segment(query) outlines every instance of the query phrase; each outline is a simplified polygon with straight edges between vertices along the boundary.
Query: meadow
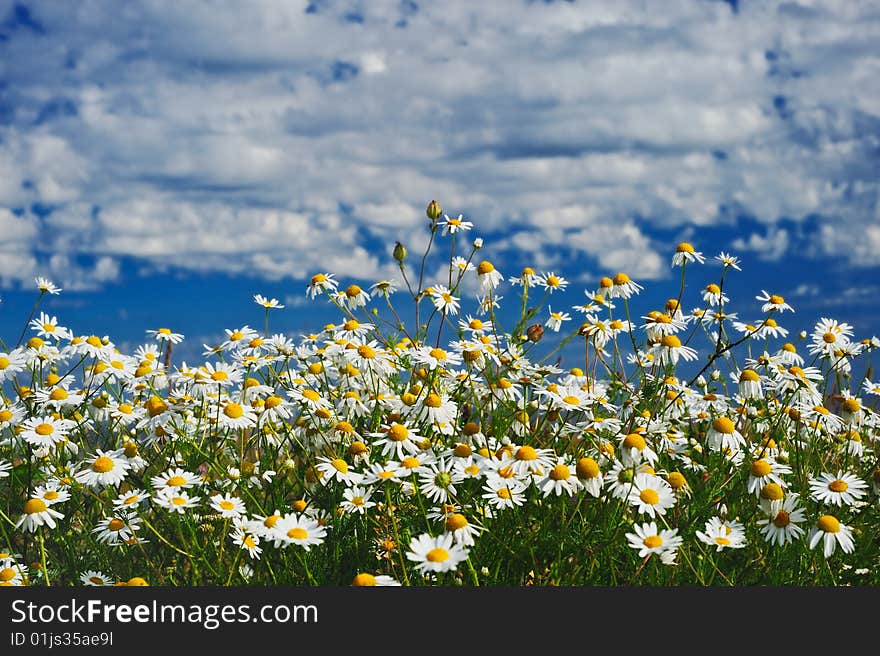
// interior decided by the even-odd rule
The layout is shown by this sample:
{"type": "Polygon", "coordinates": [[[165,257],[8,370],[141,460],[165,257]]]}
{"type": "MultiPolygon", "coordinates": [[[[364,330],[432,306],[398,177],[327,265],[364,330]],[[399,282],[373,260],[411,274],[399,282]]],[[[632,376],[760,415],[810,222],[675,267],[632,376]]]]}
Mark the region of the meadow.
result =
{"type": "Polygon", "coordinates": [[[638,302],[643,286],[624,272],[610,272],[584,293],[582,304],[559,311],[553,295],[571,285],[563,273],[530,269],[501,274],[469,220],[448,215],[435,200],[427,208],[428,249],[414,256],[399,242],[392,253],[400,279],[377,281],[367,289],[338,280],[332,271],[313,272],[303,292],[311,303],[332,303],[339,320],[296,337],[270,331],[272,314],[285,306],[257,293],[253,301],[265,310],[263,325],[225,328],[225,340],[205,348],[201,365],[178,361],[173,348],[186,338],[170,327],[147,328],[143,345],[122,354],[109,335],[82,335],[43,308],[46,298],[63,292],[49,280],[37,278],[33,311],[0,345],[0,584],[40,586],[173,585],[747,586],[838,586],[880,584],[878,395],[869,360],[880,339],[856,336],[853,326],[829,317],[793,332],[795,309],[773,290],[755,290],[756,325],[744,323],[729,311],[724,282],[742,266],[733,254],[706,255],[684,242],[670,256],[670,266],[681,270],[663,308],[645,308],[638,302]],[[439,280],[426,277],[426,261],[437,249],[448,254],[448,271],[439,280]],[[501,325],[501,300],[519,308],[513,325],[501,325]]]}

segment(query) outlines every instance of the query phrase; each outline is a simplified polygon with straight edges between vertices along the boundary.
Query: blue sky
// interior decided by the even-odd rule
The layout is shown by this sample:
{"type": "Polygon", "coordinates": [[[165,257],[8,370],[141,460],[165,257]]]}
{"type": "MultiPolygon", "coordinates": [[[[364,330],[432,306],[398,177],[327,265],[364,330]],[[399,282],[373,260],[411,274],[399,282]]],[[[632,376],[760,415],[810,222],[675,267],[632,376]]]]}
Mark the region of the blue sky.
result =
{"type": "Polygon", "coordinates": [[[426,242],[424,207],[431,198],[476,224],[469,236],[485,238],[484,256],[508,277],[527,265],[568,277],[569,289],[550,298],[554,309],[569,309],[604,276],[624,271],[646,288],[633,307],[640,316],[677,294],[677,272],[668,263],[677,243],[687,239],[710,259],[690,274],[684,307],[696,307],[701,289],[721,272],[710,258],[722,250],[740,256],[744,271],[730,273],[727,289],[741,320],[759,319],[761,290],[784,295],[796,311],[779,322],[794,333],[827,316],[851,323],[858,339],[880,334],[880,202],[880,6],[851,0],[771,2],[693,0],[580,2],[256,1],[21,2],[0,1],[0,337],[15,341],[35,296],[34,277],[45,275],[65,290],[43,306],[76,332],[105,334],[129,349],[146,340],[145,330],[165,326],[187,335],[180,352],[194,358],[228,328],[262,325],[263,312],[251,299],[258,292],[288,305],[272,313],[270,329],[298,335],[340,319],[325,303],[306,303],[304,290],[310,275],[323,270],[365,286],[381,278],[400,278],[390,254],[396,240],[406,243],[413,259],[426,242]]]}

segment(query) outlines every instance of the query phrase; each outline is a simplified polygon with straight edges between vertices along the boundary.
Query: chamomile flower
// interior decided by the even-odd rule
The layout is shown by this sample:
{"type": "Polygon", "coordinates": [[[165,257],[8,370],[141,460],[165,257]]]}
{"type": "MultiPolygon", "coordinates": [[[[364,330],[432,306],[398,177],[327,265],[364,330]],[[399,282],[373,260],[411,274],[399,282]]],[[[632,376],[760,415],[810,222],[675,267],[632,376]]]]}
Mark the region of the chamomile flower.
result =
{"type": "Polygon", "coordinates": [[[317,273],[311,277],[310,282],[306,289],[306,293],[312,300],[319,294],[326,292],[331,293],[335,292],[338,286],[338,281],[334,279],[334,274],[330,273],[317,273]]]}
{"type": "Polygon", "coordinates": [[[775,294],[771,295],[763,289],[761,295],[755,296],[756,300],[763,301],[764,303],[761,308],[761,311],[766,313],[776,311],[780,312],[789,311],[794,312],[793,308],[788,304],[787,304],[782,296],[775,294]]]}
{"type": "Polygon", "coordinates": [[[271,530],[274,536],[279,537],[281,546],[286,547],[292,545],[301,547],[306,551],[310,551],[311,547],[322,544],[328,530],[316,520],[301,514],[291,513],[283,516],[276,522],[271,530]]]}
{"type": "Polygon", "coordinates": [[[515,478],[487,477],[486,481],[483,486],[483,492],[482,496],[492,508],[497,509],[511,508],[523,505],[525,498],[524,492],[527,486],[525,482],[515,478]]]}
{"type": "Polygon", "coordinates": [[[51,416],[37,416],[25,420],[21,425],[22,429],[19,436],[24,441],[36,447],[43,447],[50,448],[65,441],[69,433],[76,425],[74,421],[66,419],[56,419],[51,416]]]}
{"type": "Polygon", "coordinates": [[[741,269],[739,265],[741,261],[738,257],[728,254],[722,251],[719,255],[715,256],[715,259],[722,263],[725,268],[732,268],[741,271],[741,269]]]}
{"type": "Polygon", "coordinates": [[[641,285],[631,280],[626,273],[620,272],[611,279],[612,284],[609,291],[609,296],[612,298],[621,297],[627,299],[637,294],[644,289],[641,285]]]}
{"type": "Polygon", "coordinates": [[[633,532],[625,534],[631,548],[639,550],[638,556],[642,558],[655,553],[661,556],[666,553],[675,553],[684,540],[678,534],[678,529],[667,529],[659,530],[656,522],[652,521],[633,525],[633,532]]]}
{"type": "Polygon", "coordinates": [[[548,293],[552,293],[558,290],[563,290],[569,285],[568,281],[564,278],[551,271],[551,272],[540,274],[535,280],[535,284],[544,288],[548,293]]]}
{"type": "Polygon", "coordinates": [[[136,508],[141,504],[146,502],[152,496],[147,492],[139,488],[135,488],[121,493],[114,499],[113,503],[114,509],[132,509],[136,508]]]}
{"type": "Polygon", "coordinates": [[[468,231],[473,227],[473,223],[469,221],[465,221],[462,214],[459,214],[457,218],[451,218],[447,215],[444,214],[444,221],[439,222],[438,225],[442,226],[442,235],[451,234],[461,231],[468,231]]]}
{"type": "Polygon", "coordinates": [[[701,541],[716,548],[716,553],[726,549],[733,549],[744,548],[747,544],[744,528],[740,522],[734,521],[726,521],[719,517],[711,517],[706,523],[703,531],[696,531],[696,537],[701,541]]]}
{"type": "Polygon", "coordinates": [[[406,554],[407,559],[416,563],[416,569],[422,573],[435,573],[451,571],[455,570],[460,562],[468,559],[468,549],[455,543],[453,536],[448,532],[435,537],[425,533],[411,539],[409,550],[406,554]]]}
{"type": "Polygon", "coordinates": [[[464,332],[469,332],[475,337],[487,334],[491,334],[493,330],[493,325],[491,320],[482,320],[468,314],[464,320],[459,320],[458,325],[459,329],[464,332]]]}
{"type": "Polygon", "coordinates": [[[43,500],[32,496],[23,506],[23,514],[15,525],[16,530],[20,528],[26,532],[35,532],[39,527],[44,525],[51,529],[56,528],[57,524],[55,520],[62,519],[64,515],[51,507],[43,500]]]}
{"type": "Polygon", "coordinates": [[[767,543],[783,546],[793,542],[805,534],[805,530],[798,525],[805,520],[803,509],[799,506],[799,498],[797,494],[793,493],[784,498],[780,507],[763,519],[759,520],[757,524],[767,543]]]}
{"type": "Polygon", "coordinates": [[[0,351],[0,385],[7,379],[12,379],[16,374],[24,369],[27,363],[27,359],[19,349],[14,349],[9,352],[0,351]]]}
{"type": "Polygon", "coordinates": [[[140,527],[141,518],[135,515],[121,513],[121,514],[103,518],[92,530],[99,542],[110,545],[131,544],[133,540],[137,540],[136,534],[140,527]]]}
{"type": "Polygon", "coordinates": [[[249,525],[240,518],[233,519],[233,525],[230,536],[234,544],[238,546],[252,559],[259,559],[262,549],[259,545],[260,543],[260,537],[247,529],[249,525]]]}
{"type": "Polygon", "coordinates": [[[363,475],[350,468],[347,462],[341,458],[333,458],[322,456],[318,460],[315,466],[317,470],[322,474],[321,481],[326,484],[336,480],[342,482],[348,486],[356,485],[362,481],[363,475]]]}
{"type": "Polygon", "coordinates": [[[156,492],[172,491],[194,487],[201,483],[201,476],[178,467],[174,467],[165,471],[161,474],[153,476],[151,482],[156,492]]]}
{"type": "Polygon", "coordinates": [[[368,488],[357,486],[346,488],[343,494],[344,500],[338,505],[346,512],[364,515],[369,508],[376,506],[376,503],[370,500],[373,491],[368,488]]]}
{"type": "Polygon", "coordinates": [[[356,284],[350,284],[346,289],[339,292],[335,295],[342,304],[350,310],[355,310],[361,307],[365,307],[367,303],[371,300],[371,295],[356,284]]]}
{"type": "Polygon", "coordinates": [[[181,514],[185,514],[187,510],[196,508],[201,498],[197,496],[190,496],[186,490],[181,488],[165,488],[153,496],[153,502],[160,507],[175,513],[181,514]]]}
{"type": "Polygon", "coordinates": [[[402,585],[392,577],[388,575],[376,575],[366,572],[360,572],[353,579],[351,585],[355,587],[389,586],[394,587],[402,585]]]}
{"type": "Polygon", "coordinates": [[[87,570],[80,575],[80,582],[85,586],[110,586],[114,585],[114,578],[108,576],[102,572],[97,570],[87,570]]]}
{"type": "Polygon", "coordinates": [[[713,420],[706,435],[707,444],[711,449],[724,452],[737,452],[745,446],[745,439],[739,431],[737,430],[733,421],[727,417],[721,416],[713,420]]]}
{"type": "Polygon", "coordinates": [[[644,462],[650,465],[656,463],[658,456],[656,452],[647,442],[642,434],[638,432],[634,432],[626,435],[621,438],[618,445],[619,456],[621,463],[625,466],[629,466],[638,465],[644,462]]]}
{"type": "Polygon", "coordinates": [[[739,374],[733,374],[738,384],[740,394],[743,399],[760,399],[763,395],[761,377],[755,370],[746,368],[742,370],[739,374]]]}
{"type": "Polygon", "coordinates": [[[545,497],[553,495],[559,496],[564,493],[569,496],[573,496],[580,488],[575,472],[575,467],[566,458],[559,457],[553,465],[547,468],[546,473],[535,485],[542,493],[545,497]]]}
{"type": "Polygon", "coordinates": [[[436,502],[445,503],[453,495],[457,493],[455,485],[464,480],[464,475],[446,459],[441,458],[423,467],[419,473],[419,490],[430,499],[436,502]]]}
{"type": "Polygon", "coordinates": [[[475,545],[475,539],[483,529],[479,526],[468,521],[467,517],[463,514],[458,512],[452,512],[445,517],[444,522],[445,531],[453,537],[454,542],[458,545],[466,547],[475,545]]]}
{"type": "Polygon", "coordinates": [[[719,285],[711,283],[704,288],[702,296],[703,300],[710,306],[716,306],[728,303],[730,299],[724,295],[719,285]]]}
{"type": "Polygon", "coordinates": [[[437,284],[431,288],[430,295],[434,307],[443,314],[457,315],[460,307],[460,301],[459,297],[454,296],[446,286],[437,284]]]}
{"type": "Polygon", "coordinates": [[[662,337],[657,344],[652,347],[649,351],[660,365],[677,364],[679,359],[683,359],[687,361],[695,360],[698,356],[697,352],[693,349],[682,344],[679,338],[675,335],[669,334],[662,337]]]}
{"type": "Polygon", "coordinates": [[[124,457],[123,448],[111,451],[105,451],[98,449],[93,457],[83,462],[83,468],[75,476],[76,480],[86,486],[96,489],[117,485],[124,480],[128,472],[130,465],[124,457]]]}
{"type": "Polygon", "coordinates": [[[217,493],[210,497],[210,507],[224,518],[235,518],[242,517],[246,512],[246,508],[243,500],[229,493],[221,494],[217,493]]]}
{"type": "Polygon", "coordinates": [[[33,496],[42,500],[49,506],[67,501],[71,496],[67,486],[63,486],[57,481],[51,481],[45,484],[37,486],[34,490],[33,496]]]}
{"type": "Polygon", "coordinates": [[[682,242],[677,245],[675,253],[672,258],[672,266],[683,266],[687,263],[694,262],[704,263],[705,260],[701,252],[695,251],[693,245],[688,242],[682,242]]]}
{"type": "Polygon", "coordinates": [[[575,468],[575,473],[578,481],[582,488],[594,497],[599,497],[604,480],[598,462],[590,457],[582,457],[577,462],[575,468]]]}
{"type": "Polygon", "coordinates": [[[25,583],[26,570],[24,566],[18,563],[11,557],[0,558],[0,586],[21,586],[25,583]]]}
{"type": "Polygon", "coordinates": [[[812,498],[821,503],[826,503],[838,506],[847,506],[852,505],[860,500],[866,495],[868,486],[864,481],[851,473],[838,470],[837,475],[824,472],[808,480],[812,498]]]}
{"type": "Polygon", "coordinates": [[[477,265],[477,275],[480,288],[483,293],[487,294],[497,288],[503,278],[502,274],[497,270],[491,262],[484,260],[477,265]]]}
{"type": "Polygon", "coordinates": [[[841,523],[835,516],[827,514],[819,517],[812,528],[808,537],[809,548],[813,549],[821,542],[823,546],[823,554],[826,559],[832,556],[838,544],[844,553],[852,553],[855,549],[852,528],[841,523]]]}
{"type": "Polygon", "coordinates": [[[161,342],[169,342],[172,344],[180,343],[184,338],[183,334],[172,332],[168,327],[159,327],[161,328],[147,330],[146,333],[153,336],[156,341],[161,342]]]}
{"type": "Polygon", "coordinates": [[[29,326],[36,331],[38,336],[46,338],[53,338],[57,340],[71,339],[73,335],[69,329],[58,325],[58,320],[56,316],[51,316],[42,311],[38,317],[30,321],[29,326]]]}
{"type": "Polygon", "coordinates": [[[248,404],[242,404],[227,399],[219,402],[213,408],[209,410],[210,416],[216,418],[217,425],[223,428],[230,428],[236,430],[249,428],[255,425],[257,420],[257,415],[253,407],[248,404]]]}
{"type": "Polygon", "coordinates": [[[274,298],[268,299],[260,294],[255,294],[253,297],[255,303],[267,309],[283,309],[285,306],[278,301],[278,299],[274,298]]]}
{"type": "Polygon", "coordinates": [[[648,515],[653,518],[658,514],[665,515],[667,510],[676,504],[676,499],[671,487],[668,482],[656,475],[644,473],[635,474],[632,486],[628,496],[628,502],[635,507],[637,512],[648,515]]]}
{"type": "Polygon", "coordinates": [[[51,281],[43,277],[36,277],[35,282],[39,291],[43,294],[47,293],[51,295],[58,295],[63,289],[59,288],[51,281]]]}
{"type": "Polygon", "coordinates": [[[548,306],[549,317],[544,325],[551,329],[552,331],[557,332],[561,329],[563,322],[571,320],[571,316],[569,313],[561,311],[554,312],[551,307],[548,306]]]}
{"type": "Polygon", "coordinates": [[[787,465],[778,462],[773,458],[766,455],[755,460],[750,464],[747,484],[747,488],[749,492],[759,496],[763,487],[769,483],[774,483],[783,488],[787,486],[782,476],[788,475],[792,473],[792,469],[787,465]]]}

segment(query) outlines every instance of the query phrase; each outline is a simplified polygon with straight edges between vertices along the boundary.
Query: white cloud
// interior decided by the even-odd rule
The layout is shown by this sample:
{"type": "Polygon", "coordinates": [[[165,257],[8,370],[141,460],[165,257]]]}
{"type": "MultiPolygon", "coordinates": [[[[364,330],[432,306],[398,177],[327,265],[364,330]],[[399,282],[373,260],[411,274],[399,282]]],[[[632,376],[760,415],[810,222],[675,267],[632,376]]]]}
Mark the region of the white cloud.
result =
{"type": "Polygon", "coordinates": [[[589,265],[646,279],[669,276],[669,245],[653,238],[650,225],[677,232],[731,221],[733,207],[767,227],[735,243],[770,260],[783,256],[793,242],[779,223],[823,215],[818,252],[858,265],[874,266],[880,254],[877,169],[880,126],[880,15],[867,4],[828,0],[794,3],[740,2],[737,14],[723,2],[604,0],[585,4],[528,2],[408,4],[394,1],[319,3],[259,0],[250,3],[143,0],[118,6],[86,0],[76,3],[35,3],[30,12],[45,28],[45,36],[18,29],[0,47],[6,66],[6,121],[0,128],[0,209],[53,206],[36,233],[1,215],[17,232],[17,247],[1,246],[0,285],[11,285],[47,267],[69,287],[118,280],[120,258],[135,258],[146,270],[173,268],[305,279],[316,269],[362,278],[392,277],[376,251],[400,238],[414,254],[426,245],[424,204],[436,197],[450,214],[464,213],[481,230],[506,232],[498,249],[521,248],[547,266],[555,266],[552,248],[564,245],[594,260],[589,265]]]}

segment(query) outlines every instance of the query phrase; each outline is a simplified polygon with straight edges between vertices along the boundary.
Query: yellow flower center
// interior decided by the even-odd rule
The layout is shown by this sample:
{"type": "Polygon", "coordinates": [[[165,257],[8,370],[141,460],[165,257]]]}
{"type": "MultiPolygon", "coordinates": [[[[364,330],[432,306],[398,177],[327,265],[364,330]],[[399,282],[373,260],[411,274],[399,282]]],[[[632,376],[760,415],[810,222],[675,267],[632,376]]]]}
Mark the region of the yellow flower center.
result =
{"type": "Polygon", "coordinates": [[[217,381],[225,381],[229,379],[228,373],[222,370],[218,370],[213,372],[211,376],[212,380],[217,381]]]}
{"type": "Polygon", "coordinates": [[[840,523],[834,516],[828,515],[822,515],[817,521],[817,527],[821,530],[827,533],[836,533],[840,531],[840,523]]]}
{"type": "Polygon", "coordinates": [[[44,512],[47,508],[46,503],[42,499],[36,498],[32,498],[24,504],[24,512],[27,514],[36,514],[44,512]]]}
{"type": "Polygon", "coordinates": [[[662,538],[657,535],[652,535],[644,538],[643,543],[644,546],[653,549],[662,546],[663,542],[662,538]]]}
{"type": "Polygon", "coordinates": [[[235,509],[235,504],[231,501],[225,499],[220,501],[218,505],[221,509],[229,511],[235,509]]]}
{"type": "Polygon", "coordinates": [[[769,474],[772,469],[770,464],[764,460],[757,460],[751,464],[750,469],[752,475],[757,478],[761,478],[769,474]]]}
{"type": "Polygon", "coordinates": [[[694,247],[688,242],[683,242],[678,244],[676,248],[676,252],[681,253],[686,253],[693,254],[695,251],[694,247]]]}
{"type": "Polygon", "coordinates": [[[404,458],[401,462],[401,466],[408,469],[413,469],[418,467],[422,464],[417,458],[411,456],[404,458]]]}
{"type": "Polygon", "coordinates": [[[177,487],[186,484],[186,480],[183,476],[176,475],[169,478],[166,482],[166,486],[171,487],[177,487]]]}
{"type": "Polygon", "coordinates": [[[13,414],[9,409],[0,410],[0,422],[6,422],[13,418],[13,414]]]}
{"type": "Polygon", "coordinates": [[[0,356],[0,370],[5,370],[10,364],[10,360],[6,357],[4,356],[0,356]]]}
{"type": "Polygon", "coordinates": [[[123,521],[117,518],[112,518],[108,524],[108,528],[110,531],[117,532],[124,528],[125,524],[123,521]]]}
{"type": "Polygon", "coordinates": [[[409,436],[409,430],[401,424],[395,423],[388,429],[388,436],[391,441],[400,442],[407,440],[409,436]]]}
{"type": "Polygon", "coordinates": [[[299,540],[307,539],[308,535],[307,531],[299,527],[294,527],[287,532],[287,536],[292,539],[299,540]]]}
{"type": "Polygon", "coordinates": [[[38,350],[44,346],[45,342],[41,339],[37,337],[31,337],[27,342],[27,347],[34,350],[38,350]]]}
{"type": "Polygon", "coordinates": [[[314,286],[327,281],[329,279],[323,274],[319,274],[313,275],[310,281],[311,285],[314,286]]]}
{"type": "Polygon", "coordinates": [[[477,270],[479,275],[484,275],[493,272],[495,269],[494,265],[487,261],[483,261],[478,264],[477,270]]]}
{"type": "Polygon", "coordinates": [[[43,494],[43,498],[47,500],[52,501],[58,498],[59,496],[58,492],[54,490],[48,490],[43,494]]]}
{"type": "Polygon", "coordinates": [[[454,513],[448,517],[445,525],[447,530],[452,531],[458,530],[468,526],[468,521],[461,513],[454,513]]]}
{"type": "Polygon", "coordinates": [[[741,372],[739,379],[740,382],[747,382],[745,381],[754,382],[758,382],[760,379],[759,375],[754,370],[746,369],[741,372]]]}
{"type": "Polygon", "coordinates": [[[510,490],[506,487],[497,490],[497,497],[504,499],[511,499],[512,497],[510,490]]]}
{"type": "Polygon", "coordinates": [[[333,460],[330,463],[334,469],[335,469],[339,472],[344,474],[348,472],[348,465],[343,459],[337,458],[333,460]]]}
{"type": "Polygon", "coordinates": [[[727,538],[718,536],[714,538],[714,540],[717,544],[722,545],[730,545],[731,541],[727,538]]]}
{"type": "Polygon", "coordinates": [[[566,480],[570,477],[571,473],[569,469],[566,465],[560,464],[555,465],[549,474],[549,479],[556,481],[566,480]]]}
{"type": "Polygon", "coordinates": [[[320,395],[315,391],[310,389],[307,389],[302,391],[302,396],[311,401],[314,402],[318,401],[320,399],[320,395]]]}
{"type": "Polygon", "coordinates": [[[98,473],[106,473],[110,471],[114,468],[114,464],[113,460],[105,456],[99,456],[94,462],[91,467],[92,470],[98,473]]]}
{"type": "Polygon", "coordinates": [[[280,515],[275,514],[268,516],[264,519],[263,524],[266,527],[270,529],[274,527],[281,517],[280,515]]]}
{"type": "Polygon", "coordinates": [[[432,408],[439,408],[442,404],[442,400],[440,396],[434,393],[430,393],[427,397],[424,402],[425,405],[432,408]]]}
{"type": "Polygon", "coordinates": [[[665,335],[661,338],[660,342],[663,347],[670,348],[680,348],[682,345],[680,340],[677,336],[673,335],[665,335]]]}
{"type": "Polygon", "coordinates": [[[847,412],[852,413],[856,413],[860,411],[860,404],[858,400],[852,398],[848,398],[843,401],[842,405],[842,409],[847,412]]]}
{"type": "Polygon", "coordinates": [[[54,425],[47,423],[41,423],[36,426],[34,430],[38,435],[45,436],[52,434],[54,431],[54,425]]]}
{"type": "Polygon", "coordinates": [[[769,303],[776,305],[780,305],[784,303],[785,302],[783,297],[779,295],[771,295],[769,299],[769,303]]]}
{"type": "Polygon", "coordinates": [[[7,582],[15,578],[17,573],[13,568],[9,567],[0,570],[0,582],[7,582]]]}
{"type": "Polygon", "coordinates": [[[243,407],[239,404],[234,402],[227,404],[224,408],[224,414],[231,419],[236,419],[240,418],[244,415],[244,411],[243,407]]]}
{"type": "Polygon", "coordinates": [[[354,578],[352,582],[352,586],[362,587],[363,586],[377,586],[376,578],[372,574],[366,573],[358,573],[354,578]]]}
{"type": "Polygon", "coordinates": [[[842,493],[848,489],[848,485],[844,480],[837,479],[828,484],[828,488],[832,491],[838,493],[842,493]]]}
{"type": "Polygon", "coordinates": [[[724,434],[733,434],[735,431],[734,423],[727,417],[719,417],[712,422],[712,427],[716,432],[724,434]]]}
{"type": "Polygon", "coordinates": [[[593,479],[600,475],[600,469],[598,463],[593,459],[589,457],[585,457],[578,460],[576,467],[576,474],[579,479],[593,479]]]}
{"type": "Polygon", "coordinates": [[[775,483],[768,483],[762,487],[760,494],[761,497],[768,500],[773,501],[781,500],[783,498],[784,494],[781,486],[775,483]]]}
{"type": "Polygon", "coordinates": [[[641,491],[639,497],[641,501],[645,503],[653,506],[659,502],[659,494],[654,490],[649,488],[641,491]]]}
{"type": "Polygon", "coordinates": [[[357,353],[362,357],[368,359],[372,359],[376,357],[376,352],[373,348],[368,345],[362,345],[357,348],[357,353]]]}
{"type": "Polygon", "coordinates": [[[622,447],[625,449],[635,449],[642,452],[646,447],[646,443],[643,437],[637,433],[632,433],[627,435],[623,442],[622,447]]]}
{"type": "Polygon", "coordinates": [[[357,285],[352,284],[345,291],[346,296],[350,298],[354,298],[358,296],[362,293],[362,289],[357,285]]]}
{"type": "Polygon", "coordinates": [[[533,447],[526,445],[519,447],[514,455],[514,459],[522,461],[529,461],[537,459],[538,455],[536,450],[533,447]]]}
{"type": "Polygon", "coordinates": [[[67,391],[62,388],[56,388],[50,393],[49,397],[51,400],[58,401],[67,399],[69,395],[67,391]]]}
{"type": "Polygon", "coordinates": [[[429,551],[426,555],[426,560],[433,562],[441,562],[446,561],[449,557],[449,552],[442,548],[434,548],[429,551]]]}
{"type": "Polygon", "coordinates": [[[774,525],[779,528],[784,528],[789,525],[791,521],[789,513],[783,510],[779,510],[777,514],[773,520],[774,525]]]}

